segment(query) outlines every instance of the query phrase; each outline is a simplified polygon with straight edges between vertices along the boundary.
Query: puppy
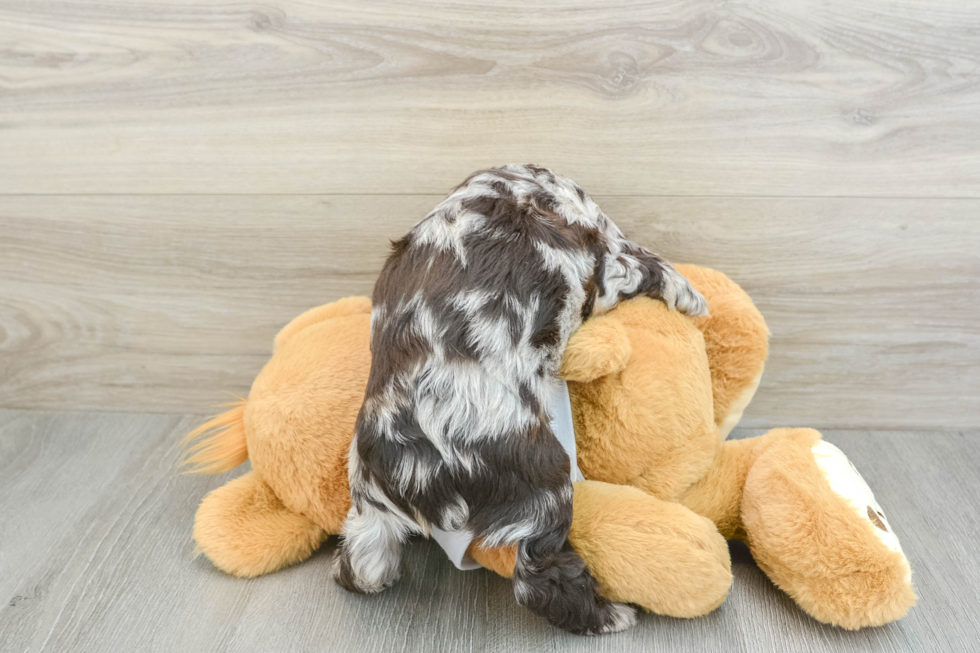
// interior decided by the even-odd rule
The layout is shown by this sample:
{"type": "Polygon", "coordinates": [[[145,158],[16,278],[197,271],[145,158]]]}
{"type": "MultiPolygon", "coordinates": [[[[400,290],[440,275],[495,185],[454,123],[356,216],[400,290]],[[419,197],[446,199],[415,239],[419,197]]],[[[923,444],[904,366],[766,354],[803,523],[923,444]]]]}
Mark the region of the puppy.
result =
{"type": "Polygon", "coordinates": [[[706,314],[706,301],[669,263],[629,240],[577,184],[546,169],[530,165],[511,165],[474,173],[394,246],[374,288],[371,322],[372,365],[349,456],[349,475],[352,504],[334,566],[335,581],[350,591],[378,592],[398,580],[403,542],[413,533],[429,534],[433,526],[449,531],[469,530],[488,546],[518,544],[513,581],[516,600],[558,627],[581,635],[619,631],[635,623],[634,608],[602,599],[588,567],[567,541],[573,512],[569,459],[550,429],[549,407],[566,341],[583,320],[609,310],[622,300],[639,295],[651,296],[690,315],[706,314]]]}

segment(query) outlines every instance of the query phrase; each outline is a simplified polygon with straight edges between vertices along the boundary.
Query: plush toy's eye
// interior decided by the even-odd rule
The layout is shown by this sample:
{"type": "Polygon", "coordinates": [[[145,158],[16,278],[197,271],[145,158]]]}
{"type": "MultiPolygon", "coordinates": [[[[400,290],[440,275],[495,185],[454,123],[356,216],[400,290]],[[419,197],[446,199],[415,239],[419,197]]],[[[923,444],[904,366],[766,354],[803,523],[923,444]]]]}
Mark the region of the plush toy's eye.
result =
{"type": "Polygon", "coordinates": [[[867,513],[869,518],[875,526],[884,531],[887,532],[888,530],[883,521],[884,515],[876,512],[871,506],[867,506],[867,513]]]}

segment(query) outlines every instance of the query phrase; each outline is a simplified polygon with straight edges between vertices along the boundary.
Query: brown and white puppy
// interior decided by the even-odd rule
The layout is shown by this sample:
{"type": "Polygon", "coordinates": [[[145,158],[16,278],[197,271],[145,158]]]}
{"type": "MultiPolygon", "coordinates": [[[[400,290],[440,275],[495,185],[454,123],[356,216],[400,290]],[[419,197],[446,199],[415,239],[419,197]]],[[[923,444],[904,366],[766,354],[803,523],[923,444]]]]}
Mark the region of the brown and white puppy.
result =
{"type": "Polygon", "coordinates": [[[336,582],[351,591],[378,592],[398,580],[403,542],[413,533],[430,534],[432,526],[448,531],[468,530],[490,546],[519,545],[513,581],[517,601],[564,630],[586,635],[629,628],[636,618],[632,607],[603,600],[587,567],[567,541],[573,512],[569,459],[550,429],[549,408],[563,351],[570,335],[588,316],[606,312],[623,299],[646,294],[693,316],[706,313],[707,302],[669,263],[627,239],[577,184],[542,167],[510,165],[473,174],[394,246],[374,288],[371,336],[372,366],[349,457],[351,504],[334,570],[336,582]]]}

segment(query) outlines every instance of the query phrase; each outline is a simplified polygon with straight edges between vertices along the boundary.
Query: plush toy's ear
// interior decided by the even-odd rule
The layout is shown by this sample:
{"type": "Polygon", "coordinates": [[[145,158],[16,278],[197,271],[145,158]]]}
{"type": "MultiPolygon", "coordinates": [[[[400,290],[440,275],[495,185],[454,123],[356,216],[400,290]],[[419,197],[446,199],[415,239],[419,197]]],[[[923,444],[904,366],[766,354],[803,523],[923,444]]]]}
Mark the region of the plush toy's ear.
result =
{"type": "Polygon", "coordinates": [[[607,315],[588,320],[572,335],[567,344],[560,372],[561,376],[568,381],[587,382],[624,369],[632,353],[631,343],[625,328],[617,319],[607,315]]]}

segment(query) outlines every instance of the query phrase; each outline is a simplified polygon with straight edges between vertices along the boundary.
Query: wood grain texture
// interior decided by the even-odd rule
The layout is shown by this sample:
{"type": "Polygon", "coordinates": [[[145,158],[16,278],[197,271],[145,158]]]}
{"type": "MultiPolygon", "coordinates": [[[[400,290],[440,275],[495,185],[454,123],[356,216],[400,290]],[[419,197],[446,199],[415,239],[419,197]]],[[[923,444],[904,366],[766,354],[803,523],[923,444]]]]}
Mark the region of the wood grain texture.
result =
{"type": "Polygon", "coordinates": [[[458,572],[430,542],[415,540],[407,548],[405,578],[391,590],[373,597],[354,596],[334,586],[329,576],[332,540],[307,563],[247,582],[221,574],[202,558],[194,558],[190,533],[195,507],[207,492],[244,470],[217,477],[175,476],[179,437],[197,421],[193,416],[92,413],[54,413],[0,410],[0,645],[4,652],[199,651],[341,651],[352,653],[383,651],[546,651],[597,652],[634,651],[837,652],[879,650],[921,653],[971,650],[980,635],[980,573],[974,561],[980,553],[980,483],[975,472],[980,463],[980,433],[880,432],[846,431],[825,433],[862,471],[890,519],[912,564],[919,603],[904,620],[879,628],[848,632],[814,622],[765,578],[742,545],[732,545],[734,584],[725,605],[702,619],[682,620],[643,615],[634,629],[614,636],[581,639],[555,630],[514,603],[510,582],[484,571],[458,572]]]}
{"type": "Polygon", "coordinates": [[[207,0],[0,1],[0,193],[443,193],[470,170],[501,163],[532,161],[561,170],[595,194],[980,197],[980,8],[971,0],[910,0],[735,2],[712,0],[621,2],[385,1],[381,2],[280,0],[259,4],[207,0]]]}
{"type": "MultiPolygon", "coordinates": [[[[202,412],[247,388],[271,353],[271,340],[280,327],[307,308],[351,294],[369,294],[391,236],[401,234],[439,200],[436,196],[125,196],[117,197],[0,197],[0,406],[17,407],[202,412]]],[[[598,197],[599,203],[630,235],[675,261],[703,264],[726,272],[753,296],[773,331],[770,360],[760,391],[746,414],[745,425],[892,428],[980,427],[980,323],[976,307],[980,292],[980,200],[943,200],[598,197]]]]}

